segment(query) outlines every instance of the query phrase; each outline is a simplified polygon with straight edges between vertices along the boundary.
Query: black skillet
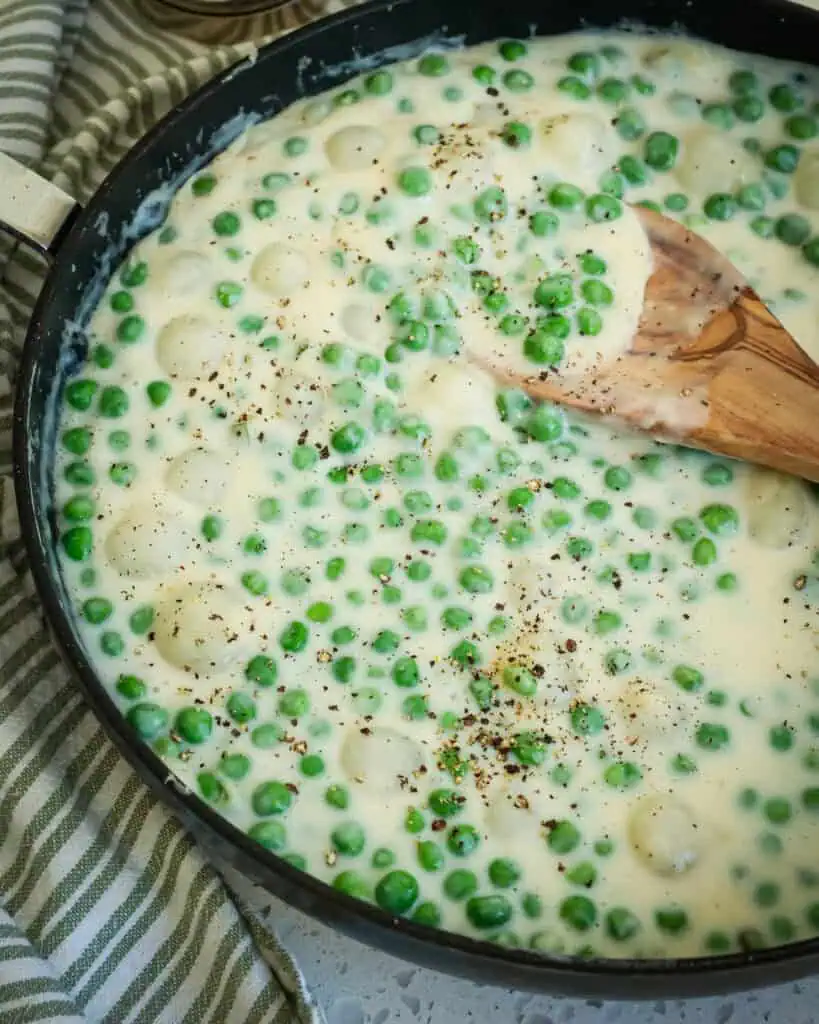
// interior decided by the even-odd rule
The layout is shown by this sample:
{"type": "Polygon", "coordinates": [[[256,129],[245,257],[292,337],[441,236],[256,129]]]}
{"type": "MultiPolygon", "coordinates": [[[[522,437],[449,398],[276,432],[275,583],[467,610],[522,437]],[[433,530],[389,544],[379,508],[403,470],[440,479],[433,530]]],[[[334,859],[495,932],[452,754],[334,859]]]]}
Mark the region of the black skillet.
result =
{"type": "MultiPolygon", "coordinates": [[[[731,47],[811,63],[819,50],[819,14],[778,0],[578,0],[573,3],[536,0],[380,0],[302,29],[264,49],[256,58],[220,74],[162,121],[125,157],[84,209],[69,211],[57,195],[48,224],[40,223],[40,247],[46,249],[53,262],[29,329],[17,383],[14,444],[17,495],[24,536],[37,588],[58,645],[102,724],[138,773],[225,860],[281,898],[330,925],[397,956],[482,982],[573,995],[624,998],[686,997],[780,982],[803,976],[819,968],[819,939],[747,954],[661,961],[589,960],[544,955],[500,946],[394,919],[376,907],[348,897],[288,865],[246,837],[195,796],[168,782],[166,766],[134,735],[96,677],[67,612],[72,604],[56,567],[51,468],[61,387],[85,355],[83,328],[109,276],[136,239],[160,222],[169,192],[228,142],[238,114],[268,117],[302,95],[319,92],[351,76],[350,58],[372,56],[374,65],[387,59],[380,51],[437,34],[458,37],[471,44],[499,37],[523,37],[611,25],[625,18],[656,29],[681,29],[731,47]],[[133,217],[142,210],[137,229],[133,217]]],[[[32,234],[34,203],[22,202],[8,219],[20,235],[32,234]]],[[[49,185],[27,182],[33,200],[48,194],[49,185]]],[[[399,56],[412,56],[411,44],[399,56]]]]}

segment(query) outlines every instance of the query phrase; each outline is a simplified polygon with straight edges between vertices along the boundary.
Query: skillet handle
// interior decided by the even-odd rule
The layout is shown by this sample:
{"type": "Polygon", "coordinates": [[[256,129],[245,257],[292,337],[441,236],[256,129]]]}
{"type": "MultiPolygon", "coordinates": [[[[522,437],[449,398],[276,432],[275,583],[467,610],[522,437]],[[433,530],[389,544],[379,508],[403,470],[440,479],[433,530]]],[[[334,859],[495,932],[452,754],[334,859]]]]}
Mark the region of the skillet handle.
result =
{"type": "Polygon", "coordinates": [[[0,151],[0,228],[4,228],[21,241],[31,246],[51,260],[55,257],[61,241],[80,209],[79,205],[62,190],[0,151]]]}

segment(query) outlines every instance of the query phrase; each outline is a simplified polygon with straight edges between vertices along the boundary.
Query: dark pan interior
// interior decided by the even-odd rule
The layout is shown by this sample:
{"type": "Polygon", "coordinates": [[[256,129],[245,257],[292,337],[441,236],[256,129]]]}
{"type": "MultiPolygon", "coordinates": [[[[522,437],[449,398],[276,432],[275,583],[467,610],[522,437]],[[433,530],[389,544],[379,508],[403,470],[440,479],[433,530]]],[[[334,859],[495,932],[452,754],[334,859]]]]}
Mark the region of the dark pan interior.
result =
{"type": "Polygon", "coordinates": [[[376,907],[352,899],[288,865],[247,838],[195,796],[167,781],[168,771],[148,747],[137,740],[97,679],[73,631],[68,612],[70,601],[56,566],[51,493],[51,468],[61,387],[85,355],[84,327],[107,280],[134,241],[159,224],[172,192],[250,121],[269,117],[297,98],[338,84],[356,72],[355,59],[371,66],[410,56],[434,38],[455,37],[468,44],[498,37],[524,37],[627,23],[660,30],[680,29],[735,48],[808,62],[816,59],[819,15],[781,0],[622,0],[580,0],[572,4],[544,0],[380,0],[306,28],[264,49],[257,58],[221,74],[163,121],[125,158],[61,239],[56,263],[41,296],[29,332],[18,383],[15,429],[16,485],[23,529],[35,580],[56,639],[99,719],[138,773],[218,855],[286,901],[369,944],[418,963],[488,983],[567,994],[635,999],[709,994],[791,979],[819,969],[819,939],[750,954],[690,960],[646,961],[583,961],[510,949],[392,919],[376,907]]]}

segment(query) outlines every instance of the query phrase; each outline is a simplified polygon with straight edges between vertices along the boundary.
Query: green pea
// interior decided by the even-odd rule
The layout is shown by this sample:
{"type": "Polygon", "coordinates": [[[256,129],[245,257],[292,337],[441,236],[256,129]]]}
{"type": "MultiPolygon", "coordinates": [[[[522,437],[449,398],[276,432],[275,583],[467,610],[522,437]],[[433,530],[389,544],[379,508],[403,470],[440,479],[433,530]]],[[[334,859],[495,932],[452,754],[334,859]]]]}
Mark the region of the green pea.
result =
{"type": "Polygon", "coordinates": [[[530,216],[528,223],[530,231],[537,237],[548,237],[555,234],[558,231],[560,222],[556,214],[546,211],[537,211],[530,216]]]}
{"type": "Polygon", "coordinates": [[[104,369],[110,368],[113,364],[115,360],[115,353],[111,348],[103,344],[98,344],[92,349],[90,354],[93,361],[99,368],[104,369]]]}
{"type": "Polygon", "coordinates": [[[759,93],[760,88],[760,83],[758,77],[754,72],[746,70],[738,70],[731,73],[728,84],[731,92],[737,95],[746,95],[759,93]]]}
{"type": "Polygon", "coordinates": [[[414,559],[406,565],[405,570],[407,577],[413,582],[425,582],[431,576],[432,570],[430,564],[422,559],[414,559]]]}
{"type": "Polygon", "coordinates": [[[628,489],[632,482],[632,476],[627,468],[620,466],[612,465],[607,468],[604,475],[604,483],[610,489],[616,491],[622,491],[628,489]]]}
{"type": "Polygon", "coordinates": [[[436,872],[443,866],[445,858],[444,854],[440,847],[433,840],[423,840],[416,843],[416,853],[419,864],[425,871],[432,872],[436,872]]]}
{"type": "Polygon", "coordinates": [[[670,193],[664,197],[663,203],[666,209],[672,212],[681,212],[687,209],[689,204],[688,197],[681,193],[670,193]]]}
{"type": "Polygon", "coordinates": [[[153,407],[158,408],[165,404],[169,397],[171,392],[171,385],[166,381],[157,380],[149,383],[146,387],[146,391],[149,401],[153,407]]]}
{"type": "Polygon", "coordinates": [[[579,187],[567,182],[563,182],[553,185],[548,194],[548,200],[550,204],[558,209],[570,211],[576,209],[582,202],[584,198],[584,193],[579,187]]]}
{"type": "Polygon", "coordinates": [[[301,652],[307,645],[309,638],[309,629],[305,624],[295,619],[279,634],[279,642],[282,648],[288,653],[292,654],[301,652]]]}
{"type": "Polygon", "coordinates": [[[145,635],[153,624],[155,615],[153,607],[146,605],[135,610],[129,617],[129,626],[132,632],[138,635],[145,635]]]}
{"type": "Polygon", "coordinates": [[[219,770],[228,778],[233,781],[240,781],[246,777],[249,773],[251,768],[251,760],[245,755],[237,753],[231,754],[222,754],[219,764],[219,770]]]}
{"type": "Polygon", "coordinates": [[[794,172],[798,163],[800,155],[800,150],[795,146],[791,144],[782,144],[772,148],[766,152],[764,161],[766,166],[781,173],[790,174],[794,172]]]}
{"type": "Polygon", "coordinates": [[[551,825],[547,838],[547,845],[552,852],[562,855],[569,853],[577,847],[581,838],[579,830],[569,821],[564,819],[551,825]]]}
{"type": "Polygon", "coordinates": [[[537,680],[531,671],[523,666],[509,665],[503,669],[502,677],[504,685],[521,696],[526,697],[530,697],[534,695],[537,689],[537,680]]]}
{"type": "Polygon", "coordinates": [[[499,53],[503,59],[509,62],[513,62],[525,57],[528,51],[526,44],[518,40],[506,40],[498,44],[498,49],[499,53]]]}
{"type": "Polygon", "coordinates": [[[673,905],[668,907],[658,908],[654,913],[654,920],[656,925],[659,930],[672,935],[678,935],[688,930],[689,926],[689,921],[687,913],[682,907],[673,905]]]}
{"type": "Polygon", "coordinates": [[[566,274],[551,274],[541,280],[536,287],[534,293],[534,301],[539,305],[551,309],[560,309],[570,305],[574,300],[573,282],[570,276],[566,274]]]}
{"type": "Polygon", "coordinates": [[[680,517],[672,521],[671,526],[672,531],[682,542],[691,542],[697,535],[698,531],[698,527],[695,521],[689,517],[680,517]]]}
{"type": "Polygon", "coordinates": [[[245,724],[256,717],[256,705],[254,701],[245,694],[238,692],[234,692],[229,697],[226,704],[226,708],[229,716],[238,724],[245,724]]]}
{"type": "Polygon", "coordinates": [[[420,671],[416,660],[411,657],[400,657],[394,664],[391,671],[391,677],[396,686],[403,688],[408,688],[417,685],[420,679],[420,671]]]}
{"type": "Polygon", "coordinates": [[[345,856],[354,857],[360,855],[366,843],[366,837],[363,829],[357,822],[345,822],[333,829],[330,835],[330,839],[333,847],[337,852],[345,856]]]}
{"type": "Polygon", "coordinates": [[[494,579],[489,569],[485,567],[477,565],[473,565],[462,569],[458,577],[461,588],[470,593],[477,594],[487,594],[493,589],[494,583],[494,579]]]}
{"type": "Polygon", "coordinates": [[[730,732],[728,728],[720,724],[704,722],[698,726],[695,734],[696,744],[703,749],[716,751],[727,747],[730,742],[730,732]]]}
{"type": "Polygon", "coordinates": [[[123,318],[119,323],[116,330],[116,334],[117,340],[124,344],[130,344],[139,340],[143,335],[145,328],[145,322],[143,318],[136,314],[132,314],[123,318]]]}
{"type": "Polygon", "coordinates": [[[571,55],[566,62],[569,69],[589,79],[594,79],[599,75],[601,66],[600,59],[597,54],[591,51],[580,51],[571,55]]]}
{"type": "Polygon", "coordinates": [[[279,781],[266,781],[255,787],[251,795],[251,805],[254,813],[260,817],[268,817],[283,814],[290,808],[293,796],[289,788],[283,783],[279,781]]]}
{"type": "Polygon", "coordinates": [[[815,814],[819,809],[819,787],[809,787],[801,791],[801,802],[804,809],[815,814]]]}
{"type": "Polygon", "coordinates": [[[274,851],[282,850],[285,846],[287,840],[285,826],[278,820],[270,820],[255,823],[248,830],[248,835],[266,849],[274,851]]]}
{"type": "Polygon", "coordinates": [[[646,164],[657,171],[669,171],[675,166],[679,150],[679,140],[673,135],[664,131],[656,131],[648,135],[644,143],[643,156],[646,164]]]}
{"type": "Polygon", "coordinates": [[[116,684],[116,689],[118,694],[127,700],[138,700],[145,696],[147,688],[144,682],[136,676],[123,674],[118,677],[116,684]]]}
{"type": "Polygon", "coordinates": [[[95,502],[89,495],[84,494],[80,495],[75,495],[67,501],[63,507],[62,512],[65,519],[71,522],[87,522],[93,518],[95,510],[95,502]]]}
{"type": "Polygon", "coordinates": [[[297,719],[307,714],[310,708],[310,700],[309,695],[306,690],[299,688],[286,689],[280,696],[277,705],[279,713],[288,718],[297,719]]]}
{"type": "Polygon", "coordinates": [[[147,740],[156,738],[167,727],[169,716],[167,711],[159,705],[151,702],[146,702],[131,706],[126,715],[127,721],[140,737],[147,740]]]}
{"type": "Polygon", "coordinates": [[[581,285],[581,293],[585,301],[594,306],[608,306],[612,304],[614,295],[610,287],[600,280],[594,278],[584,279],[581,285]]]}
{"type": "Polygon", "coordinates": [[[576,76],[571,75],[561,77],[557,83],[558,90],[565,93],[575,99],[582,100],[588,99],[591,94],[591,89],[582,79],[576,76]]]}
{"type": "Polygon", "coordinates": [[[241,226],[241,219],[237,213],[230,211],[223,211],[216,215],[210,223],[215,234],[222,237],[232,237],[239,233],[241,226]]]}
{"type": "Polygon", "coordinates": [[[542,326],[529,334],[524,342],[524,352],[529,360],[539,365],[556,365],[562,360],[565,353],[564,339],[570,334],[571,326],[570,321],[564,316],[560,314],[551,314],[545,321],[542,326]]]}
{"type": "Polygon", "coordinates": [[[534,77],[528,72],[521,69],[515,69],[503,73],[502,80],[504,86],[513,92],[520,93],[530,90],[534,84],[534,77]]]}
{"type": "Polygon", "coordinates": [[[620,79],[616,78],[605,78],[597,85],[597,94],[604,101],[612,103],[620,103],[627,97],[629,90],[627,83],[620,79]]]}
{"type": "Polygon", "coordinates": [[[460,901],[468,898],[476,892],[478,885],[477,878],[473,872],[465,869],[455,869],[446,876],[443,883],[444,894],[453,901],[460,901]]]}
{"type": "Polygon", "coordinates": [[[222,534],[224,527],[224,522],[220,517],[213,515],[208,515],[203,518],[200,527],[203,535],[207,541],[212,542],[218,539],[222,534]]]}
{"type": "Polygon", "coordinates": [[[763,101],[758,96],[740,96],[733,102],[732,107],[733,112],[738,119],[746,123],[754,123],[758,121],[763,117],[765,110],[763,101]]]}
{"type": "Polygon", "coordinates": [[[502,131],[501,137],[506,145],[514,149],[522,149],[527,147],[531,144],[532,132],[530,128],[524,123],[517,121],[507,122],[502,131]]]}
{"type": "Polygon", "coordinates": [[[260,749],[271,749],[277,745],[283,739],[284,733],[282,729],[277,725],[273,724],[264,724],[254,728],[251,733],[251,741],[254,746],[260,749]]]}
{"type": "Polygon", "coordinates": [[[195,744],[203,743],[210,737],[213,727],[213,717],[206,709],[199,707],[186,707],[179,711],[175,720],[174,727],[181,737],[190,743],[195,744]]]}
{"type": "Polygon", "coordinates": [[[569,927],[576,931],[584,932],[595,926],[598,915],[596,906],[592,900],[587,897],[578,895],[572,895],[561,902],[559,908],[559,916],[569,927]]]}
{"type": "Polygon", "coordinates": [[[387,94],[392,90],[393,84],[393,76],[389,71],[382,69],[368,75],[364,80],[364,88],[370,94],[376,96],[382,96],[387,94]]]}
{"type": "Polygon", "coordinates": [[[136,263],[129,263],[124,267],[120,273],[120,281],[127,287],[137,287],[145,283],[148,277],[148,266],[146,262],[141,261],[136,263]]]}
{"type": "Polygon", "coordinates": [[[446,75],[450,70],[450,65],[447,57],[439,53],[429,53],[420,58],[417,65],[418,72],[422,75],[428,77],[440,77],[446,75]]]}
{"type": "Polygon", "coordinates": [[[504,219],[508,212],[508,201],[505,191],[498,186],[489,186],[480,193],[473,203],[474,213],[480,221],[492,223],[504,219]]]}
{"type": "Polygon", "coordinates": [[[277,213],[277,204],[275,200],[271,198],[253,199],[251,209],[254,217],[259,220],[266,220],[271,218],[277,213]]]}
{"type": "Polygon", "coordinates": [[[426,901],[417,905],[411,916],[411,920],[416,923],[429,927],[438,927],[441,922],[441,912],[438,906],[430,901],[426,901]]]}
{"type": "Polygon", "coordinates": [[[372,890],[367,880],[358,872],[347,870],[339,873],[333,881],[333,887],[337,890],[356,899],[369,900],[372,895],[372,890]]]}
{"type": "Polygon", "coordinates": [[[453,826],[448,833],[446,841],[447,847],[454,856],[462,857],[471,854],[478,846],[480,842],[480,835],[474,827],[467,824],[453,826]]]}
{"type": "Polygon", "coordinates": [[[778,111],[785,113],[790,113],[801,108],[804,104],[804,100],[793,87],[787,84],[777,84],[770,89],[768,96],[771,105],[778,111]]]}
{"type": "Polygon", "coordinates": [[[776,220],[774,229],[776,237],[785,244],[791,246],[802,246],[808,239],[811,233],[811,226],[809,220],[800,214],[786,214],[776,220]]]}
{"type": "Polygon", "coordinates": [[[717,536],[728,537],[735,535],[738,529],[739,519],[737,512],[732,506],[714,503],[700,509],[699,518],[708,531],[717,536]]]}
{"type": "Polygon", "coordinates": [[[783,724],[772,727],[769,731],[768,737],[770,745],[775,751],[782,752],[789,750],[793,746],[795,733],[792,727],[783,724]]]}
{"type": "Polygon", "coordinates": [[[570,711],[570,717],[573,730],[576,734],[582,736],[595,735],[601,731],[605,724],[605,719],[603,714],[596,706],[588,704],[578,704],[570,711]]]}
{"type": "Polygon", "coordinates": [[[717,560],[718,554],[716,546],[710,538],[702,537],[693,546],[691,555],[692,561],[695,565],[703,567],[709,566],[717,560]]]}
{"type": "Polygon", "coordinates": [[[136,468],[132,463],[126,462],[117,462],[111,464],[109,468],[109,479],[118,486],[129,487],[136,476],[136,468]]]}
{"type": "Polygon", "coordinates": [[[703,211],[709,219],[721,221],[726,221],[732,219],[737,210],[737,205],[733,196],[726,193],[715,193],[706,198],[703,205],[703,211]]]}
{"type": "Polygon", "coordinates": [[[520,880],[522,872],[518,864],[509,858],[495,858],[488,864],[488,876],[491,883],[498,888],[509,888],[513,886],[520,880]]]}
{"type": "Polygon", "coordinates": [[[375,900],[383,910],[395,915],[401,915],[407,912],[417,900],[419,892],[418,882],[413,875],[406,871],[398,869],[389,872],[378,881],[375,888],[375,900]]]}
{"type": "Polygon", "coordinates": [[[625,141],[635,141],[644,135],[647,127],[645,119],[637,109],[633,108],[625,108],[619,112],[614,121],[614,126],[619,136],[625,141]]]}
{"type": "Polygon", "coordinates": [[[98,389],[98,385],[96,381],[83,379],[70,382],[66,387],[65,392],[65,398],[67,403],[73,408],[79,411],[84,411],[88,410],[98,389]]]}
{"type": "Polygon", "coordinates": [[[689,665],[679,664],[672,671],[672,679],[677,686],[687,692],[697,692],[702,688],[704,681],[703,673],[699,670],[689,665]]]}
{"type": "Polygon", "coordinates": [[[304,137],[294,136],[287,139],[283,146],[284,153],[289,157],[294,158],[302,155],[308,150],[308,141],[304,137]]]}
{"type": "Polygon", "coordinates": [[[511,742],[511,751],[520,764],[530,767],[535,767],[542,764],[546,760],[547,750],[546,743],[529,730],[513,735],[511,742]]]}
{"type": "Polygon", "coordinates": [[[410,166],[399,172],[397,179],[398,187],[408,196],[414,198],[425,196],[432,190],[433,184],[432,176],[426,168],[419,166],[410,166]]]}
{"type": "Polygon", "coordinates": [[[466,915],[471,924],[476,928],[484,931],[498,928],[507,923],[512,916],[513,910],[511,903],[505,896],[498,894],[483,896],[475,896],[468,899],[466,906],[466,915]]]}
{"type": "Polygon", "coordinates": [[[325,803],[334,808],[340,810],[346,810],[350,802],[350,797],[348,789],[344,785],[334,784],[326,789],[324,795],[325,803]]]}
{"type": "Polygon", "coordinates": [[[222,281],[217,284],[215,291],[215,296],[218,303],[224,308],[232,308],[238,303],[242,296],[244,289],[240,283],[232,281],[222,281]]]}
{"type": "Polygon", "coordinates": [[[638,157],[631,155],[624,155],[618,160],[617,165],[621,173],[630,184],[635,185],[644,185],[648,178],[648,172],[646,166],[638,157]]]}
{"type": "Polygon", "coordinates": [[[95,474],[92,467],[86,461],[76,461],[67,465],[64,471],[64,478],[70,484],[77,487],[85,487],[90,486],[95,483],[95,474]]]}
{"type": "Polygon", "coordinates": [[[90,558],[93,550],[93,534],[88,526],[73,526],[64,532],[61,537],[62,546],[67,557],[74,561],[84,561],[90,558]]]}
{"type": "Polygon", "coordinates": [[[815,117],[804,114],[795,114],[787,118],[785,125],[786,132],[793,138],[800,141],[811,139],[815,137],[819,132],[819,123],[815,117]]]}
{"type": "Polygon", "coordinates": [[[624,790],[632,788],[639,783],[642,778],[642,770],[632,762],[618,761],[611,764],[603,773],[605,783],[613,788],[624,790]]]}
{"type": "Polygon", "coordinates": [[[819,236],[811,239],[802,247],[802,253],[807,262],[814,266],[819,266],[819,236]]]}
{"type": "Polygon", "coordinates": [[[751,230],[761,238],[767,239],[774,237],[775,225],[775,221],[769,217],[760,216],[753,219],[750,223],[751,230]]]}
{"type": "Polygon", "coordinates": [[[110,657],[118,657],[124,652],[125,644],[121,635],[115,631],[107,631],[102,633],[100,640],[100,648],[103,653],[110,657]]]}
{"type": "Polygon", "coordinates": [[[590,220],[597,223],[617,219],[622,215],[622,205],[615,197],[602,193],[589,196],[586,200],[585,205],[586,213],[590,220]]]}
{"type": "Polygon", "coordinates": [[[584,511],[586,515],[599,521],[603,521],[609,518],[612,513],[612,507],[609,502],[601,499],[597,499],[590,502],[585,506],[584,511]]]}

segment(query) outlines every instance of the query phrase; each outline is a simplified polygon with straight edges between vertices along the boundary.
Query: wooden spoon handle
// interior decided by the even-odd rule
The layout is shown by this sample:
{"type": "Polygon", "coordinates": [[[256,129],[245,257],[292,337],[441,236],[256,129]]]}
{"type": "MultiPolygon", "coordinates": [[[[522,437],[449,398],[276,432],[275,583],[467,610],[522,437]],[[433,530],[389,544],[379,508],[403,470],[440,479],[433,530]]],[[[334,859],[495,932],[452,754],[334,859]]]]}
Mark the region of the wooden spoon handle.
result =
{"type": "Polygon", "coordinates": [[[685,442],[819,481],[819,368],[799,346],[751,288],[743,287],[729,307],[715,315],[691,343],[680,347],[668,358],[697,377],[710,378],[707,389],[708,417],[702,426],[692,428],[685,442]]]}

